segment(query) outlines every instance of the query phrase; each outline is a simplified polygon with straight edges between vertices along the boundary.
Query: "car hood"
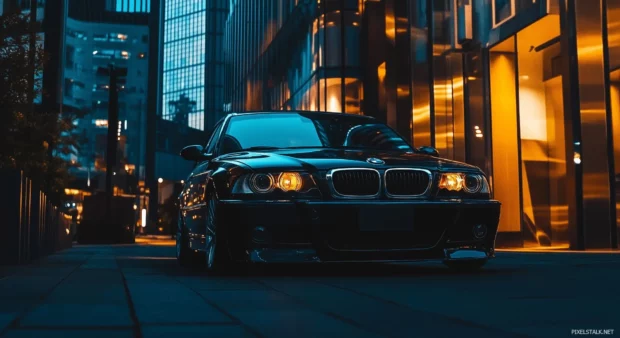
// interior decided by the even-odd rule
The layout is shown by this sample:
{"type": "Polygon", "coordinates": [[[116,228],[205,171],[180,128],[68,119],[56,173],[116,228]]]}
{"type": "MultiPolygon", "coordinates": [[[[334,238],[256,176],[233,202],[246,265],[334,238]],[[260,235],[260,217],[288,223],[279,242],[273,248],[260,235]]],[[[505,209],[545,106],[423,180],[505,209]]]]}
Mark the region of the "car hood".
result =
{"type": "Polygon", "coordinates": [[[479,171],[478,167],[455,161],[433,157],[428,155],[404,152],[387,151],[329,149],[316,148],[318,149],[299,149],[232,153],[218,157],[215,161],[227,162],[251,168],[253,170],[297,170],[318,171],[349,167],[382,169],[393,167],[409,167],[422,168],[434,171],[449,171],[453,170],[474,171],[479,171]],[[366,161],[370,158],[378,158],[385,162],[384,164],[372,164],[366,161]]]}

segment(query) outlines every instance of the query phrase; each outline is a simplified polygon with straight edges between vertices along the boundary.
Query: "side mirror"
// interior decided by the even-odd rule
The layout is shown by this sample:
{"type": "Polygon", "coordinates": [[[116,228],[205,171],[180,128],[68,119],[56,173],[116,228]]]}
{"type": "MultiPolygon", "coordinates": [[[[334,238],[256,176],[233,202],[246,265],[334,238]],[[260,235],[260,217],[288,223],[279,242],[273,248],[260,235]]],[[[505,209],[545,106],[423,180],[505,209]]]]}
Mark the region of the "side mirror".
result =
{"type": "Polygon", "coordinates": [[[186,147],[181,150],[180,155],[185,159],[189,161],[194,161],[196,162],[210,159],[210,155],[206,154],[203,153],[204,150],[202,146],[198,145],[191,145],[186,147]]]}
{"type": "Polygon", "coordinates": [[[427,146],[423,146],[416,149],[420,153],[431,156],[435,157],[439,157],[439,153],[438,150],[433,147],[427,146]]]}

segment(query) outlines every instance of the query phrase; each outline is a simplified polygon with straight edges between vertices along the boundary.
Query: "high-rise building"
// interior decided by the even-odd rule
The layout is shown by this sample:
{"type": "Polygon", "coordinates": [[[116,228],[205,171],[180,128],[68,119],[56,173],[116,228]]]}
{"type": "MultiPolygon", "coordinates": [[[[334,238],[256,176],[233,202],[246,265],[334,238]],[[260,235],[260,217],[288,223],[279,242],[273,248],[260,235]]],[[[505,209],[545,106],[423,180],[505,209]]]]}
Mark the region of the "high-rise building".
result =
{"type": "Polygon", "coordinates": [[[106,10],[111,11],[131,13],[139,13],[137,12],[145,13],[149,13],[151,10],[151,0],[107,0],[106,10]]]}
{"type": "Polygon", "coordinates": [[[212,127],[219,118],[223,109],[223,85],[224,81],[222,51],[223,26],[227,12],[227,1],[221,0],[188,1],[180,0],[165,0],[162,9],[163,34],[161,41],[163,47],[162,64],[161,115],[164,120],[174,121],[185,124],[191,128],[201,130],[212,127]]]}
{"type": "Polygon", "coordinates": [[[228,73],[225,105],[233,111],[282,109],[309,110],[370,115],[386,122],[416,146],[433,145],[443,157],[468,162],[486,170],[495,196],[503,204],[498,239],[499,246],[563,248],[617,248],[620,219],[619,189],[620,173],[620,57],[618,16],[620,1],[536,0],[231,0],[224,39],[228,73]]]}
{"type": "Polygon", "coordinates": [[[80,137],[81,143],[74,160],[80,165],[73,173],[95,189],[103,189],[105,176],[107,135],[109,127],[117,130],[119,146],[118,171],[114,182],[122,191],[136,193],[139,181],[144,179],[147,93],[148,89],[149,41],[148,14],[140,12],[119,13],[104,0],[86,2],[77,0],[69,0],[64,30],[62,73],[62,100],[64,112],[75,111],[81,117],[76,120],[76,131],[80,137]],[[112,126],[108,125],[108,116],[110,76],[104,73],[111,65],[126,74],[118,79],[118,125],[112,126]]]}
{"type": "MultiPolygon", "coordinates": [[[[225,19],[228,12],[228,0],[201,0],[197,1],[177,0],[163,0],[151,3],[150,25],[151,39],[160,43],[151,46],[151,54],[157,57],[152,59],[149,96],[157,100],[149,103],[149,118],[147,132],[147,159],[146,185],[150,191],[150,206],[171,203],[177,196],[181,183],[191,171],[193,164],[183,159],[178,155],[184,146],[195,144],[205,144],[208,139],[210,130],[223,115],[224,68],[223,55],[223,35],[225,19]]],[[[170,224],[160,224],[148,230],[152,232],[167,232],[170,224]]],[[[156,208],[149,208],[149,219],[155,220],[163,219],[156,208]]]]}

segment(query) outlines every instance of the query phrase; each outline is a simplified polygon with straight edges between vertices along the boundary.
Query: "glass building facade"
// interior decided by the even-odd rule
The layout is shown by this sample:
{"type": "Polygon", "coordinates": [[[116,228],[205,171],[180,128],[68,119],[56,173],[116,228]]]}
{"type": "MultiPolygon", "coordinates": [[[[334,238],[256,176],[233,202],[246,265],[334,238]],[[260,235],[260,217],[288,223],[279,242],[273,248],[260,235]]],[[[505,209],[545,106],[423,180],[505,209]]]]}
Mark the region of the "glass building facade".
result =
{"type": "Polygon", "coordinates": [[[132,13],[137,12],[147,13],[151,11],[151,0],[108,0],[107,8],[111,11],[132,13]]]}
{"type": "Polygon", "coordinates": [[[223,26],[227,11],[228,0],[187,1],[183,0],[164,0],[163,5],[163,55],[161,115],[163,119],[178,122],[195,129],[202,130],[213,126],[220,116],[223,109],[223,86],[224,78],[222,54],[222,48],[223,26]]]}
{"type": "Polygon", "coordinates": [[[386,122],[416,146],[431,145],[438,149],[442,157],[467,162],[480,167],[488,174],[495,198],[503,203],[498,240],[499,247],[592,249],[617,247],[620,204],[616,203],[620,177],[620,94],[620,30],[615,23],[620,12],[620,0],[372,0],[233,0],[226,24],[225,49],[227,64],[226,109],[233,111],[262,110],[308,110],[369,115],[386,122]]]}
{"type": "Polygon", "coordinates": [[[163,214],[171,210],[170,203],[174,204],[187,174],[191,172],[193,164],[183,159],[179,154],[181,149],[190,144],[204,144],[208,139],[210,130],[223,115],[224,65],[222,48],[224,25],[228,12],[229,0],[151,0],[150,21],[150,29],[152,40],[160,42],[151,45],[151,59],[149,95],[149,110],[147,130],[146,163],[147,163],[146,186],[150,192],[149,206],[159,206],[149,208],[147,232],[158,233],[168,233],[174,231],[174,224],[165,221],[168,217],[163,214]]]}
{"type": "Polygon", "coordinates": [[[163,48],[163,78],[162,101],[162,118],[169,120],[184,120],[189,127],[202,130],[204,126],[204,82],[205,60],[205,31],[206,3],[201,1],[169,0],[165,2],[163,48]],[[175,102],[184,102],[187,109],[176,109],[175,102]],[[181,113],[185,116],[176,116],[181,113]]]}

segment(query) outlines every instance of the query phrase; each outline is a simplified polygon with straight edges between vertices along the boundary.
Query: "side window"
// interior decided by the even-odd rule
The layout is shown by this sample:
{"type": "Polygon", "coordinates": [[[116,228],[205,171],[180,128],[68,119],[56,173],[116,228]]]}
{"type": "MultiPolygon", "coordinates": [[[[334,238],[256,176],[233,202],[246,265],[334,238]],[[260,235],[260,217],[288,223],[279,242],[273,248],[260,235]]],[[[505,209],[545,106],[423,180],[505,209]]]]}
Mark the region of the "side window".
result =
{"type": "Polygon", "coordinates": [[[216,126],[206,147],[205,152],[205,153],[209,154],[213,154],[216,148],[217,141],[223,125],[223,123],[220,123],[220,124],[216,126]]]}

